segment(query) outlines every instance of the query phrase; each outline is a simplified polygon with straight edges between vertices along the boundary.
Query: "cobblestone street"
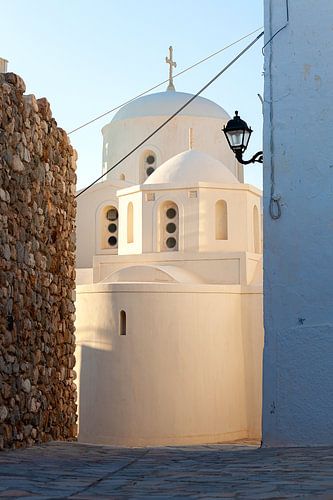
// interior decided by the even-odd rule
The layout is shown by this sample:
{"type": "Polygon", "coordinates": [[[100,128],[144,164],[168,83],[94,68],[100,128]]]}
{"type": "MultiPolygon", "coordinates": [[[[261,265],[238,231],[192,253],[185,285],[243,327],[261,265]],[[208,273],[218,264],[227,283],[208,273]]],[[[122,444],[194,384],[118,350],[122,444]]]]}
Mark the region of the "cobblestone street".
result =
{"type": "Polygon", "coordinates": [[[126,499],[209,498],[252,498],[256,499],[279,498],[333,498],[333,448],[313,448],[259,449],[254,446],[217,445],[178,447],[124,449],[102,446],[93,446],[74,443],[53,443],[42,446],[18,451],[4,451],[0,453],[0,498],[36,498],[40,499],[63,498],[91,499],[96,498],[126,499]]]}

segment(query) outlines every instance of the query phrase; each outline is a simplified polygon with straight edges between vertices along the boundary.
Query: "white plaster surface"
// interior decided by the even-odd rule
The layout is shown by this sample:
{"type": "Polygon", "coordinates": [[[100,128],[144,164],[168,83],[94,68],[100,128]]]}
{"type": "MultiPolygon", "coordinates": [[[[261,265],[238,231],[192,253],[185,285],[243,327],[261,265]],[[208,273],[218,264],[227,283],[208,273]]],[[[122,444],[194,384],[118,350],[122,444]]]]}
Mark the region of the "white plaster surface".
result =
{"type": "Polygon", "coordinates": [[[192,149],[181,153],[168,160],[164,163],[150,176],[146,179],[145,184],[176,183],[186,183],[188,186],[194,183],[202,181],[209,182],[230,184],[240,182],[224,164],[206,153],[192,149]]]}
{"type": "MultiPolygon", "coordinates": [[[[171,115],[191,99],[193,95],[188,93],[172,91],[163,91],[138,98],[120,109],[111,120],[116,121],[146,116],[150,117],[155,116],[171,115]]],[[[222,119],[230,119],[228,113],[220,106],[216,103],[199,95],[195,100],[194,100],[180,112],[180,116],[198,116],[222,119]]]]}
{"type": "MultiPolygon", "coordinates": [[[[289,25],[280,32],[265,49],[264,168],[264,223],[265,256],[264,260],[265,324],[263,415],[263,440],[265,446],[282,446],[333,445],[333,260],[332,203],[333,181],[332,101],[333,71],[331,62],[333,57],[333,6],[331,0],[289,0],[289,25]],[[281,197],[282,215],[279,220],[272,220],[269,215],[270,182],[272,164],[275,168],[276,191],[281,197]]],[[[286,21],[286,0],[265,0],[265,32],[266,42],[286,21]]]]}

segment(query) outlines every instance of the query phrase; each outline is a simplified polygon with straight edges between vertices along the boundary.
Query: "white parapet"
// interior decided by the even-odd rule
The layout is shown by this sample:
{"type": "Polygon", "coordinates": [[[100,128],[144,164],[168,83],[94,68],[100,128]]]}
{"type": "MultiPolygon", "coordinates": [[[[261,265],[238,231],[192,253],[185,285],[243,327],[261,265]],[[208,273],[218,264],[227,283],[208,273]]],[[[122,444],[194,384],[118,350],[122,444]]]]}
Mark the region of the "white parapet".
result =
{"type": "Polygon", "coordinates": [[[6,59],[0,57],[0,73],[5,73],[7,72],[7,68],[8,62],[6,59]]]}

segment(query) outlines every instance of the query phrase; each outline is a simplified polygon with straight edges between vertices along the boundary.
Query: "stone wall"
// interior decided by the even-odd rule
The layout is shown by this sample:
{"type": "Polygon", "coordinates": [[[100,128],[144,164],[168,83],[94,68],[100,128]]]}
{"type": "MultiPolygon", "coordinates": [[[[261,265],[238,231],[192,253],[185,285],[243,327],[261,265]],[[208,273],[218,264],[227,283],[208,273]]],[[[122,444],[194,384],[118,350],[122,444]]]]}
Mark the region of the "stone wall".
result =
{"type": "Polygon", "coordinates": [[[76,153],[71,146],[67,136],[52,117],[49,103],[44,98],[36,100],[33,95],[24,96],[25,85],[22,79],[13,73],[0,74],[0,447],[21,447],[55,439],[70,439],[76,437],[76,393],[74,365],[75,338],[74,333],[75,253],[75,167],[76,153]]]}

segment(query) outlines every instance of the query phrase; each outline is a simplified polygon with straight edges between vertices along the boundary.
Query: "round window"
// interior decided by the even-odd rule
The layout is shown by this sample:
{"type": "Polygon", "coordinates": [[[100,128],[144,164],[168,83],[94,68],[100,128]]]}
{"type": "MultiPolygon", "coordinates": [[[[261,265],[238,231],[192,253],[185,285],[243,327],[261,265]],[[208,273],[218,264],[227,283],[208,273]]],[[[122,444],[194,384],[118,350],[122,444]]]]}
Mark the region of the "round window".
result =
{"type": "Polygon", "coordinates": [[[117,225],[113,223],[112,223],[108,225],[108,231],[111,233],[115,233],[117,230],[117,225]]]}
{"type": "Polygon", "coordinates": [[[117,244],[117,238],[114,236],[112,236],[108,238],[108,241],[109,245],[113,247],[114,246],[117,244]]]}
{"type": "Polygon", "coordinates": [[[167,218],[172,219],[176,216],[176,210],[173,208],[169,208],[168,210],[167,208],[166,214],[167,218]]]}
{"type": "Polygon", "coordinates": [[[166,243],[167,247],[171,249],[175,247],[176,245],[176,239],[173,237],[169,237],[168,239],[167,237],[166,243]]]}
{"type": "Polygon", "coordinates": [[[108,220],[114,221],[118,219],[118,210],[116,208],[112,208],[108,210],[106,216],[108,220]]]}
{"type": "Polygon", "coordinates": [[[176,230],[176,226],[175,224],[171,222],[172,223],[168,223],[166,227],[167,232],[170,233],[174,233],[176,230]]]}
{"type": "Polygon", "coordinates": [[[151,165],[155,163],[155,158],[154,156],[150,154],[151,155],[148,155],[146,159],[146,164],[147,162],[150,166],[151,165]]]}
{"type": "Polygon", "coordinates": [[[149,176],[156,170],[152,167],[148,167],[146,171],[147,175],[148,176],[149,176]]]}

